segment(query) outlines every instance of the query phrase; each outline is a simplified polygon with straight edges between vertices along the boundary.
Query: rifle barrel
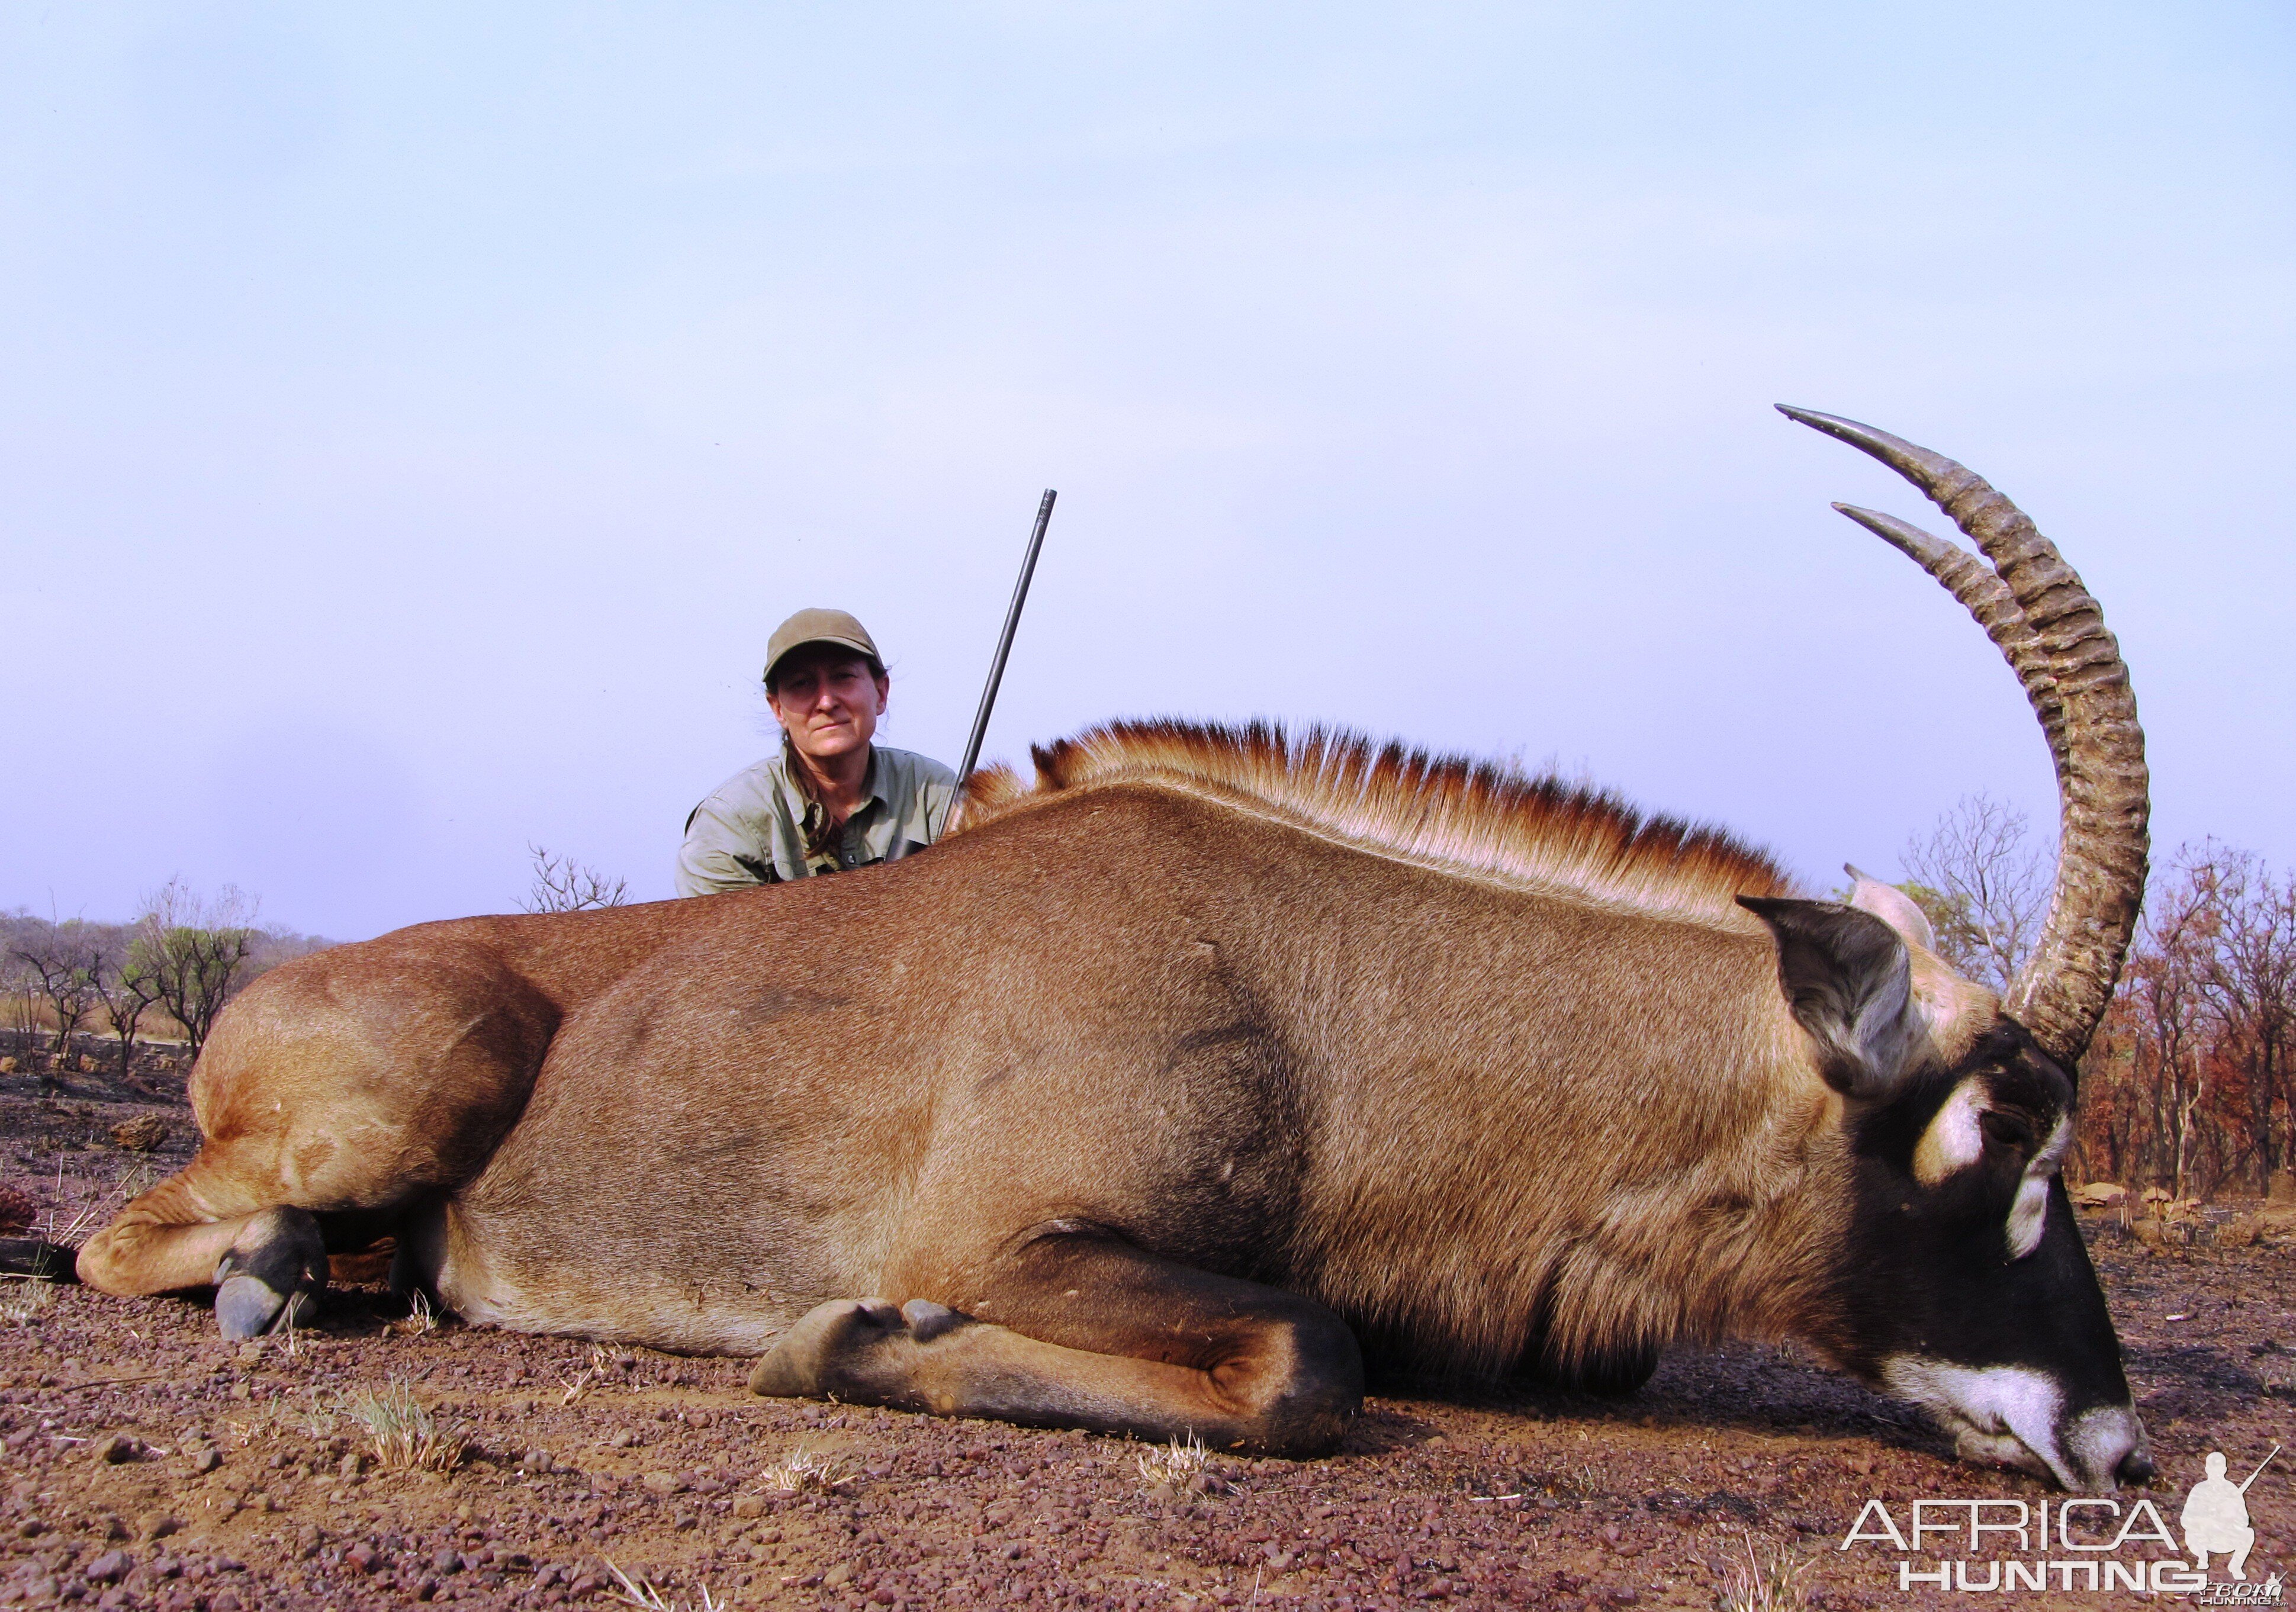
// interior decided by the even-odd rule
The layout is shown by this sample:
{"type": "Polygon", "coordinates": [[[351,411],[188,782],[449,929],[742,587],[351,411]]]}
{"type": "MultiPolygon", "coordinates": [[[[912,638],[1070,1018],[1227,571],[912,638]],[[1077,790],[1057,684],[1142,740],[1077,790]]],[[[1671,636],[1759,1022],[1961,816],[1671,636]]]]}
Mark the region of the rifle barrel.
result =
{"type": "Polygon", "coordinates": [[[2248,1489],[2283,1447],[2276,1442],[2272,1450],[2252,1472],[2250,1477],[2239,1485],[2240,1492],[2244,1494],[2248,1489]]]}
{"type": "Polygon", "coordinates": [[[959,796],[978,759],[1046,530],[1056,497],[1056,489],[1045,489],[970,735],[957,773],[959,796]]]}

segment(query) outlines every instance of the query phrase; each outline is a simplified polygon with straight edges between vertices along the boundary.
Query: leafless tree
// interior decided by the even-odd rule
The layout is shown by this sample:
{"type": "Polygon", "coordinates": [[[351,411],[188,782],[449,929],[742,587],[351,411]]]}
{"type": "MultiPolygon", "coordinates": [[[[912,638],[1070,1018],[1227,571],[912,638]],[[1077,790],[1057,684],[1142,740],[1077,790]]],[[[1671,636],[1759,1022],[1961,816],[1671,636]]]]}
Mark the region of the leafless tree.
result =
{"type": "Polygon", "coordinates": [[[529,895],[521,904],[522,910],[531,912],[566,912],[623,905],[627,899],[627,880],[619,877],[609,879],[592,867],[530,842],[528,847],[532,860],[534,878],[529,895]]]}
{"type": "Polygon", "coordinates": [[[139,921],[132,954],[152,980],[156,998],[184,1029],[192,1059],[195,1061],[217,1018],[236,988],[258,937],[253,924],[257,903],[230,885],[213,897],[201,897],[177,878],[148,898],[139,921]]]}
{"type": "Polygon", "coordinates": [[[2155,1133],[2165,1141],[2169,1190],[2178,1198],[2188,1196],[2197,1131],[2195,1117],[2208,1102],[2214,1066],[2210,1055],[2211,954],[2218,922],[2212,870],[2179,858],[2152,893],[2129,970],[2132,994],[2142,1004],[2152,1043],[2149,1072],[2155,1133]]]}
{"type": "Polygon", "coordinates": [[[119,1046],[119,1069],[123,1080],[130,1074],[139,1024],[150,1009],[160,1002],[159,982],[148,962],[133,942],[112,955],[100,955],[92,977],[93,987],[102,1004],[119,1046]]]}
{"type": "Polygon", "coordinates": [[[0,991],[6,994],[9,1009],[9,1027],[18,1051],[29,1050],[40,1030],[39,1005],[41,995],[35,974],[12,947],[4,956],[0,956],[0,991]]]}
{"type": "MultiPolygon", "coordinates": [[[[2274,1114],[2288,1099],[2292,1052],[2296,1052],[2296,873],[2276,881],[2259,856],[2210,841],[2184,857],[2185,864],[2200,870],[2215,905],[2214,943],[2207,965],[2207,990],[2217,1021],[2217,1058],[2246,1118],[2245,1162],[2254,1167],[2259,1191],[2267,1191],[2272,1173],[2286,1163],[2286,1150],[2275,1149],[2274,1114]]],[[[2234,1119],[2228,1112],[2221,1117],[2228,1128],[2234,1119]]]]}
{"type": "Polygon", "coordinates": [[[60,1057],[68,1052],[70,1038],[100,1000],[94,978],[101,966],[101,946],[84,923],[75,921],[46,924],[45,936],[13,948],[13,956],[27,968],[56,1021],[53,1051],[60,1057]]]}
{"type": "Polygon", "coordinates": [[[1910,839],[1900,860],[1910,880],[1906,888],[1931,920],[1942,957],[1964,975],[2005,992],[2032,952],[2046,914],[2054,847],[2033,834],[2026,813],[1981,792],[1966,796],[1941,816],[1929,835],[1910,839]]]}

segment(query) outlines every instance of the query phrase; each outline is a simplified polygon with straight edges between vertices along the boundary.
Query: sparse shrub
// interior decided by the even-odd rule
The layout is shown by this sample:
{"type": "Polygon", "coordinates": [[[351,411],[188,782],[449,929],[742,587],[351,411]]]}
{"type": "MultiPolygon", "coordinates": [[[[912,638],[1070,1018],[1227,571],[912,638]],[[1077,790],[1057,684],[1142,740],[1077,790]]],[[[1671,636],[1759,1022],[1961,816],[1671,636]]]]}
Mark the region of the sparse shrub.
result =
{"type": "Polygon", "coordinates": [[[1751,1534],[1740,1536],[1744,1560],[1726,1560],[1718,1597],[1720,1612],[1780,1612],[1804,1605],[1808,1595],[1803,1582],[1815,1559],[1795,1556],[1788,1548],[1764,1540],[1759,1549],[1751,1534]]]}
{"type": "Polygon", "coordinates": [[[624,904],[627,898],[627,880],[603,874],[592,867],[537,844],[529,843],[535,874],[528,898],[521,904],[524,911],[536,913],[591,910],[624,904]]]}
{"type": "Polygon", "coordinates": [[[613,1600],[647,1612],[726,1612],[728,1603],[717,1600],[706,1583],[699,1586],[700,1599],[693,1603],[672,1600],[644,1574],[633,1577],[608,1558],[606,1565],[619,1583],[609,1592],[613,1600]]]}
{"type": "Polygon", "coordinates": [[[460,1461],[467,1445],[463,1437],[439,1429],[428,1412],[415,1401],[409,1384],[396,1378],[382,1389],[362,1392],[349,1399],[347,1409],[367,1429],[377,1466],[385,1471],[450,1470],[460,1461]]]}
{"type": "Polygon", "coordinates": [[[796,1493],[810,1490],[828,1492],[844,1479],[842,1469],[835,1461],[814,1453],[800,1444],[783,1461],[763,1469],[758,1479],[765,1488],[783,1493],[796,1493]]]}
{"type": "Polygon", "coordinates": [[[386,1331],[408,1334],[426,1334],[437,1331],[441,1324],[439,1313],[430,1303],[427,1294],[418,1288],[409,1295],[409,1312],[407,1315],[387,1324],[386,1331]]]}
{"type": "Polygon", "coordinates": [[[1201,1440],[1190,1432],[1185,1442],[1176,1438],[1164,1446],[1152,1446],[1139,1452],[1135,1461],[1142,1482],[1152,1485],[1163,1485],[1174,1491],[1185,1488],[1192,1478],[1207,1473],[1210,1452],[1201,1440]]]}
{"type": "Polygon", "coordinates": [[[40,1279],[20,1279],[0,1282],[0,1321],[11,1325],[23,1325],[39,1318],[54,1302],[54,1288],[51,1281],[40,1279]]]}

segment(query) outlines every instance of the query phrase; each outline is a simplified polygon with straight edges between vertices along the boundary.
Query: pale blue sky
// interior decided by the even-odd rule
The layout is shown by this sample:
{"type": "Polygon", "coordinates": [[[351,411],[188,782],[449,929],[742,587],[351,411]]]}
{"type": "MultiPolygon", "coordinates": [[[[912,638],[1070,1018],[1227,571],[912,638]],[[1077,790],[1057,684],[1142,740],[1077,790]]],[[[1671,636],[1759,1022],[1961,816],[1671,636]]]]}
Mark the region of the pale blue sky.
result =
{"type": "Polygon", "coordinates": [[[1825,506],[1841,497],[1937,522],[1885,471],[1771,413],[1779,399],[1858,416],[1965,460],[2019,500],[2086,575],[2125,644],[2152,747],[2160,844],[2211,832],[2288,863],[2296,852],[2291,703],[2296,29],[2284,5],[1564,6],[42,6],[0,10],[0,618],[10,676],[0,781],[0,904],[117,918],[170,874],[259,892],[268,920],[346,937],[516,902],[536,839],[664,894],[685,813],[765,747],[756,670],[771,626],[807,603],[857,610],[895,662],[892,741],[955,760],[1039,488],[1062,496],[988,754],[1126,713],[1326,719],[1482,754],[1559,758],[1655,806],[1726,822],[1823,879],[1844,858],[1890,867],[1907,834],[1978,788],[2054,814],[2045,749],[2007,670],[1942,592],[1825,506]]]}

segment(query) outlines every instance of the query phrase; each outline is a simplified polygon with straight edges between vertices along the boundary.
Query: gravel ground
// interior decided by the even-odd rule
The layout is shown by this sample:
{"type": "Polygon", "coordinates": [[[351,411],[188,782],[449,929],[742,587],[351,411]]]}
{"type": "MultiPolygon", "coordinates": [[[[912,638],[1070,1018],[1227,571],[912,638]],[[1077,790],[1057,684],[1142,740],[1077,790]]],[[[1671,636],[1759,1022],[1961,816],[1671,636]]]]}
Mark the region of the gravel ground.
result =
{"type": "MultiPolygon", "coordinates": [[[[2030,1479],[1960,1467],[1915,1415],[1781,1347],[1679,1353],[1641,1395],[1614,1403],[1538,1393],[1375,1397],[1341,1455],[1324,1461],[1191,1461],[1113,1439],[749,1396],[744,1364],[430,1324],[373,1285],[340,1289],[319,1326],[284,1340],[226,1345],[200,1305],[0,1281],[0,1603],[193,1608],[400,1608],[415,1600],[518,1608],[611,1601],[634,1583],[671,1606],[783,1607],[1467,1607],[1965,1606],[1965,1594],[1899,1587],[1893,1550],[1840,1544],[1869,1499],[1883,1499],[1902,1526],[1912,1500],[2048,1497],[2030,1479]]],[[[2278,1440],[2296,1444],[2296,1256],[2272,1248],[2155,1250],[2095,1215],[2090,1232],[2162,1471],[2152,1495],[2170,1523],[2211,1448],[2243,1474],[2278,1440]]],[[[0,1180],[32,1196],[56,1229],[115,1203],[130,1181],[180,1164],[192,1137],[162,1071],[131,1083],[76,1072],[54,1100],[21,1076],[0,1076],[0,1180]],[[171,1126],[158,1152],[125,1153],[105,1141],[113,1124],[158,1110],[171,1126]]],[[[2284,1454],[2247,1495],[2258,1542],[2251,1578],[2285,1566],[2296,1533],[2284,1454]]],[[[2050,1590],[2006,1597],[2029,1607],[2136,1604],[2140,1597],[2050,1590]]]]}

